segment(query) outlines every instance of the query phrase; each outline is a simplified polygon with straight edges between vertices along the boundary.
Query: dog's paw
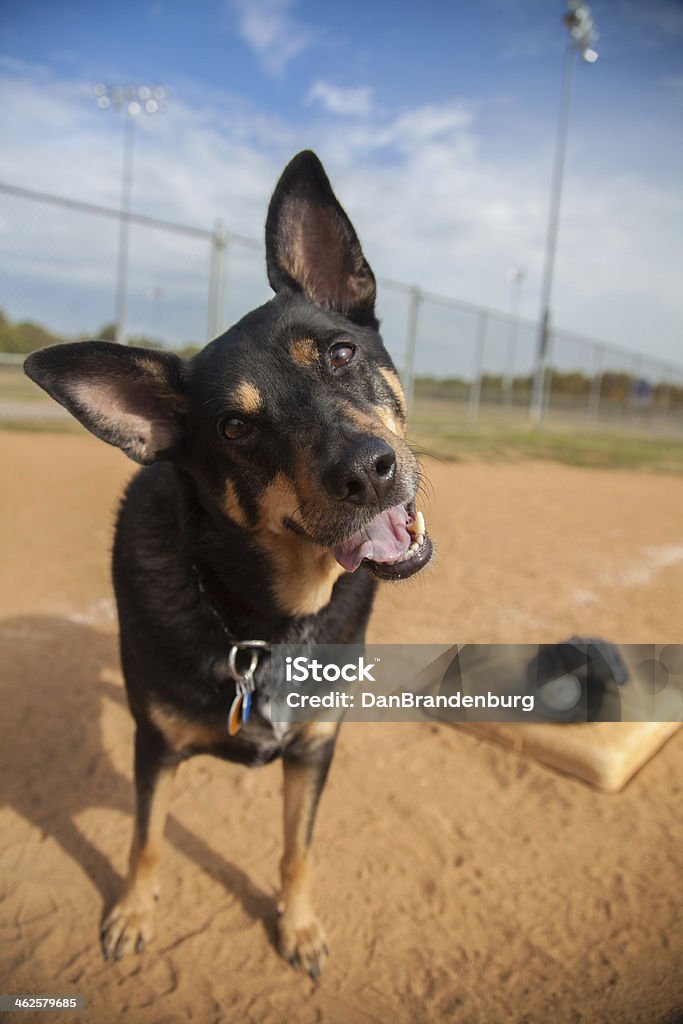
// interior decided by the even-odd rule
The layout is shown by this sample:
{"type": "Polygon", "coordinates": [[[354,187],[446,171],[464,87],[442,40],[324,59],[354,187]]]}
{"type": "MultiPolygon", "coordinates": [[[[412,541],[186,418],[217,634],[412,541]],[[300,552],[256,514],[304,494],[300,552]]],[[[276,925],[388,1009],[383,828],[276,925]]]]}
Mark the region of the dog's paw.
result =
{"type": "Polygon", "coordinates": [[[105,959],[119,959],[125,954],[132,952],[140,953],[154,936],[155,896],[150,892],[133,889],[120,899],[103,921],[100,934],[102,949],[105,959]]]}
{"type": "Polygon", "coordinates": [[[328,949],[325,934],[317,918],[313,917],[304,923],[291,919],[285,911],[279,921],[279,947],[281,955],[295,967],[308,973],[313,980],[317,981],[324,963],[328,955],[328,949]]]}

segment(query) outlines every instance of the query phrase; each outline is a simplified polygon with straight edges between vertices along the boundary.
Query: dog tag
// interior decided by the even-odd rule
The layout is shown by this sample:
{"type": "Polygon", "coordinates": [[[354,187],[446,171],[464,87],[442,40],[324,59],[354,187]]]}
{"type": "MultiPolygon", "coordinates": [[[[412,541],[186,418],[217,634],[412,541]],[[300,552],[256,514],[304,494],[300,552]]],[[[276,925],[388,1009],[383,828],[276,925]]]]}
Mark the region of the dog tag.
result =
{"type": "Polygon", "coordinates": [[[235,681],[237,691],[229,710],[228,719],[228,731],[231,736],[236,735],[240,728],[248,722],[252,704],[252,695],[255,685],[254,675],[259,663],[259,651],[268,647],[265,641],[250,641],[240,644],[236,643],[231,646],[228,662],[228,675],[235,681]],[[246,669],[240,670],[237,664],[237,656],[242,649],[250,652],[250,664],[246,669]]]}
{"type": "Polygon", "coordinates": [[[228,717],[228,729],[229,735],[233,736],[237,734],[244,720],[243,711],[244,698],[243,694],[238,693],[234,699],[231,705],[228,717]]]}

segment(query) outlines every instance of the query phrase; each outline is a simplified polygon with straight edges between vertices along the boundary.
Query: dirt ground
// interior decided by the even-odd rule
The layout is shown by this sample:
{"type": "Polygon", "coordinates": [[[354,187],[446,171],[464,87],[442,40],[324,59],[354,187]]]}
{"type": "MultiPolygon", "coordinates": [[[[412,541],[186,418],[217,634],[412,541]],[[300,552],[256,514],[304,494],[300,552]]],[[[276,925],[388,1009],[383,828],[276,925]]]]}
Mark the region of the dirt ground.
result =
{"type": "MultiPolygon", "coordinates": [[[[98,922],[125,872],[131,820],[131,720],[126,710],[117,658],[107,556],[117,498],[133,467],[121,454],[86,436],[0,433],[2,572],[0,623],[2,707],[0,854],[0,992],[82,994],[87,1010],[54,1018],[86,1022],[302,1024],[478,1024],[661,1021],[683,1003],[682,832],[683,732],[679,732],[618,796],[607,796],[452,727],[431,725],[346,724],[319,815],[316,842],[316,903],[330,935],[331,957],[317,987],[278,958],[273,941],[281,814],[279,765],[252,772],[201,757],[181,767],[171,809],[156,941],[143,956],[105,965],[97,947],[98,922]]],[[[439,552],[432,570],[409,584],[384,587],[372,622],[374,642],[529,642],[561,639],[575,632],[604,635],[618,642],[680,642],[683,611],[683,478],[524,462],[426,464],[432,498],[422,507],[439,552]]]]}

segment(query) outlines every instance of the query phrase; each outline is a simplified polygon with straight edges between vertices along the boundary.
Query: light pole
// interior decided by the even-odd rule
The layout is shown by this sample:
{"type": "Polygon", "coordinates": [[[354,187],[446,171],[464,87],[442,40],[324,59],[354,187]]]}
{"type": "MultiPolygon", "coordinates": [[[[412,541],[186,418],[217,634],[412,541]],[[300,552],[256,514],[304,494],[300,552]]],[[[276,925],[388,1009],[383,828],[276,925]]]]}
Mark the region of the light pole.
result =
{"type": "Polygon", "coordinates": [[[510,300],[505,365],[503,380],[503,395],[504,405],[508,413],[513,403],[513,383],[516,354],[517,329],[522,285],[527,273],[524,267],[512,267],[507,271],[507,276],[510,283],[510,300]]]}
{"type": "Polygon", "coordinates": [[[155,85],[106,85],[101,83],[95,86],[98,107],[102,110],[113,109],[124,114],[124,136],[121,195],[121,214],[119,222],[115,320],[116,328],[115,341],[124,345],[127,295],[127,279],[130,211],[133,171],[133,158],[136,118],[144,114],[152,115],[164,109],[167,91],[163,86],[155,85]]]}
{"type": "Polygon", "coordinates": [[[564,21],[569,30],[563,69],[560,106],[545,249],[541,296],[540,324],[530,412],[531,421],[535,425],[540,424],[543,414],[546,368],[551,311],[550,307],[559,221],[559,214],[562,190],[573,73],[576,51],[589,65],[598,59],[598,53],[592,46],[598,40],[589,5],[580,0],[569,0],[564,21]]]}

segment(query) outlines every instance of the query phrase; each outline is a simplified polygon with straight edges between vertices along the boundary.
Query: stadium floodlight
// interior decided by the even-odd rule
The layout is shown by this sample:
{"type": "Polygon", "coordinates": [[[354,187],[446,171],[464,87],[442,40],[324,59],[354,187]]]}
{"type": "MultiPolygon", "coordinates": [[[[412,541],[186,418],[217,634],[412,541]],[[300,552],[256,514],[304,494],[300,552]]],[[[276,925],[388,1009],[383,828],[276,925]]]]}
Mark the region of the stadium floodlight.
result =
{"type": "Polygon", "coordinates": [[[560,105],[546,239],[542,285],[539,336],[536,357],[530,413],[532,423],[538,425],[542,422],[545,397],[546,363],[549,339],[550,309],[564,170],[574,63],[577,51],[585,63],[592,64],[598,60],[598,53],[594,46],[599,37],[594,24],[590,7],[582,0],[568,0],[564,21],[569,30],[563,70],[560,105]]]}
{"type": "Polygon", "coordinates": [[[567,13],[565,15],[564,21],[570,31],[570,41],[587,63],[594,63],[598,58],[598,53],[592,45],[600,38],[595,28],[590,7],[581,0],[569,0],[567,13]]]}
{"type": "Polygon", "coordinates": [[[168,92],[165,86],[144,84],[108,85],[99,82],[94,88],[98,108],[103,111],[111,109],[124,115],[124,138],[122,167],[121,208],[119,224],[115,320],[116,330],[115,340],[119,343],[125,343],[125,328],[127,297],[127,280],[130,212],[133,172],[133,158],[136,118],[142,115],[153,115],[161,112],[165,109],[168,92]]]}

